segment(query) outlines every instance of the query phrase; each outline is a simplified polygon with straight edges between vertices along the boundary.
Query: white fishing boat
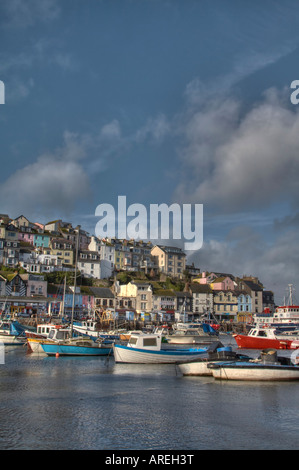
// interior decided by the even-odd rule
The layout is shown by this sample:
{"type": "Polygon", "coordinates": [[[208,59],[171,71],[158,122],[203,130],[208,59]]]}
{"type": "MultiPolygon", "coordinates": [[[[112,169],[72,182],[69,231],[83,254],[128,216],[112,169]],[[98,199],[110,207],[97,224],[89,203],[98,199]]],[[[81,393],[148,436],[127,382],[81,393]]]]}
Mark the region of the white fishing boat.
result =
{"type": "Polygon", "coordinates": [[[25,328],[19,323],[15,321],[9,320],[0,320],[0,342],[4,345],[23,345],[26,343],[25,328]]]}
{"type": "Polygon", "coordinates": [[[259,359],[242,362],[221,362],[209,364],[209,366],[215,379],[228,380],[257,381],[284,381],[299,380],[299,365],[293,364],[290,358],[283,357],[279,358],[276,350],[270,350],[264,352],[259,359]]]}
{"type": "Polygon", "coordinates": [[[238,354],[229,346],[225,347],[219,342],[215,342],[208,348],[207,353],[207,357],[198,358],[194,360],[190,361],[177,362],[177,367],[181,374],[185,376],[213,376],[212,371],[209,367],[209,364],[218,362],[229,361],[233,362],[237,360],[241,360],[245,361],[250,359],[250,357],[244,355],[238,354]]]}
{"type": "Polygon", "coordinates": [[[114,344],[113,347],[115,362],[126,363],[136,363],[143,364],[147,363],[154,364],[158,363],[163,364],[175,363],[180,360],[194,359],[207,352],[207,348],[199,349],[200,348],[180,349],[169,349],[165,343],[163,348],[162,345],[162,336],[155,334],[132,334],[127,344],[128,345],[114,344]]]}

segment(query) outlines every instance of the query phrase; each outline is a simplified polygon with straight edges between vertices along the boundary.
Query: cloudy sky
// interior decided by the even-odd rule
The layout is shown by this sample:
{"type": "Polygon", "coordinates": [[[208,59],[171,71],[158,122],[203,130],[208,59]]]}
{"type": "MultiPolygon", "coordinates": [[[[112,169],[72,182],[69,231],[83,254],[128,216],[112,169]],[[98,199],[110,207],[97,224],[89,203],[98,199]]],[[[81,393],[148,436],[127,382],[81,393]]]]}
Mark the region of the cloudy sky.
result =
{"type": "Polygon", "coordinates": [[[188,253],[188,260],[203,269],[258,276],[266,288],[275,290],[277,303],[282,303],[288,283],[292,283],[299,294],[298,198],[299,194],[299,107],[291,103],[291,81],[299,79],[299,6],[296,0],[282,2],[271,0],[244,2],[232,0],[0,0],[0,79],[5,83],[5,104],[0,106],[0,125],[1,175],[0,182],[1,212],[17,218],[22,213],[32,221],[46,222],[54,218],[62,218],[95,234],[96,207],[104,202],[117,208],[117,196],[126,195],[128,204],[204,204],[204,243],[200,250],[188,253]]]}

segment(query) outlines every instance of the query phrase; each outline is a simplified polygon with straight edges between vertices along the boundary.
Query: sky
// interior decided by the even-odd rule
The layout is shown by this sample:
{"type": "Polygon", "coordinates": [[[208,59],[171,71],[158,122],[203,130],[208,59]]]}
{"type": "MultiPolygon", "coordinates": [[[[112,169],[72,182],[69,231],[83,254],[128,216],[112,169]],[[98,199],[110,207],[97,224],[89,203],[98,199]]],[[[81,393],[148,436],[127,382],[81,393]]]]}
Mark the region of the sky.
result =
{"type": "MultiPolygon", "coordinates": [[[[5,104],[0,104],[0,149],[1,167],[0,188],[1,212],[13,217],[23,214],[31,221],[45,223],[54,219],[69,221],[94,234],[99,217],[95,215],[98,204],[109,204],[117,209],[118,196],[126,196],[128,205],[139,203],[148,208],[153,204],[203,204],[203,243],[200,249],[187,252],[188,260],[202,270],[257,276],[267,290],[273,290],[277,304],[282,304],[289,283],[293,285],[298,300],[299,245],[298,240],[299,216],[298,204],[299,188],[299,106],[291,102],[291,83],[299,78],[299,6],[296,0],[279,1],[271,0],[245,2],[227,0],[0,0],[0,79],[5,85],[5,104]]],[[[183,240],[170,240],[168,244],[182,245],[183,240]]]]}

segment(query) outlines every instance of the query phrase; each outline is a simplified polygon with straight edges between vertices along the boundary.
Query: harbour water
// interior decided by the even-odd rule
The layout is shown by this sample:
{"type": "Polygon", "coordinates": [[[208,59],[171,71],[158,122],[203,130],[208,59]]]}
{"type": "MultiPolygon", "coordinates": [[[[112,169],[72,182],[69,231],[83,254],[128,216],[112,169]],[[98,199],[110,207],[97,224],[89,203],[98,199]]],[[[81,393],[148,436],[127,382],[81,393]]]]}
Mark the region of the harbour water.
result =
{"type": "MultiPolygon", "coordinates": [[[[27,354],[23,346],[5,348],[5,364],[0,364],[0,450],[100,450],[104,451],[131,450],[206,450],[299,449],[299,382],[277,383],[217,381],[212,377],[182,377],[173,365],[138,365],[116,364],[113,358],[87,357],[49,357],[42,355],[27,354]]],[[[257,351],[246,351],[251,356],[257,351]]]]}

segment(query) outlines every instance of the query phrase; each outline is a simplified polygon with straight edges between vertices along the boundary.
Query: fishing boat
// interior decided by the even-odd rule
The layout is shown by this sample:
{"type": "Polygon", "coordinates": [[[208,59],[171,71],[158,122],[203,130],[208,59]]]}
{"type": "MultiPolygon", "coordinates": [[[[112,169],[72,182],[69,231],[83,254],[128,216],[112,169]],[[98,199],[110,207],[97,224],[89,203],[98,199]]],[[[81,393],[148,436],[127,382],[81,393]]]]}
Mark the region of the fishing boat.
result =
{"type": "Polygon", "coordinates": [[[239,354],[234,351],[231,346],[224,347],[222,343],[218,342],[214,342],[207,350],[207,357],[203,357],[190,361],[181,361],[177,363],[177,367],[181,374],[185,376],[213,376],[212,371],[209,367],[209,364],[214,363],[220,362],[227,361],[233,362],[237,360],[249,360],[251,357],[239,354]]]}
{"type": "Polygon", "coordinates": [[[299,346],[299,342],[296,344],[297,334],[296,337],[291,337],[289,334],[280,332],[276,328],[256,327],[251,329],[247,335],[241,334],[234,334],[233,336],[235,339],[239,348],[248,349],[264,349],[268,348],[281,349],[297,349],[299,346]]]}
{"type": "Polygon", "coordinates": [[[19,322],[10,320],[0,320],[0,342],[4,345],[25,345],[26,341],[25,329],[19,322]]]}
{"type": "Polygon", "coordinates": [[[180,360],[194,359],[207,352],[207,348],[199,349],[200,348],[181,349],[167,348],[165,342],[162,348],[162,336],[157,334],[132,334],[127,344],[127,345],[115,344],[113,345],[114,357],[116,363],[136,363],[143,364],[147,363],[154,364],[158,363],[163,364],[175,363],[180,360]]]}
{"type": "Polygon", "coordinates": [[[281,358],[277,357],[277,350],[265,350],[260,359],[243,362],[221,362],[209,364],[209,366],[215,379],[230,380],[257,381],[284,381],[299,380],[299,366],[292,363],[290,358],[282,357],[281,358]]]}
{"type": "Polygon", "coordinates": [[[84,335],[88,335],[91,338],[95,340],[102,338],[104,340],[108,343],[121,339],[120,335],[127,331],[123,329],[119,330],[106,331],[98,329],[98,322],[95,320],[84,320],[80,321],[74,321],[73,326],[74,331],[84,335]]]}
{"type": "Polygon", "coordinates": [[[37,329],[36,332],[32,332],[27,330],[25,332],[27,340],[27,344],[29,352],[38,353],[44,353],[44,351],[41,345],[42,342],[46,339],[47,339],[51,331],[51,330],[56,329],[62,328],[62,325],[58,324],[50,323],[44,324],[46,323],[37,325],[37,329]]]}
{"type": "Polygon", "coordinates": [[[56,327],[51,330],[47,338],[39,343],[43,351],[49,356],[104,356],[112,353],[112,346],[105,345],[100,341],[95,341],[88,337],[80,336],[75,337],[71,329],[69,328],[58,328],[56,327]]]}

